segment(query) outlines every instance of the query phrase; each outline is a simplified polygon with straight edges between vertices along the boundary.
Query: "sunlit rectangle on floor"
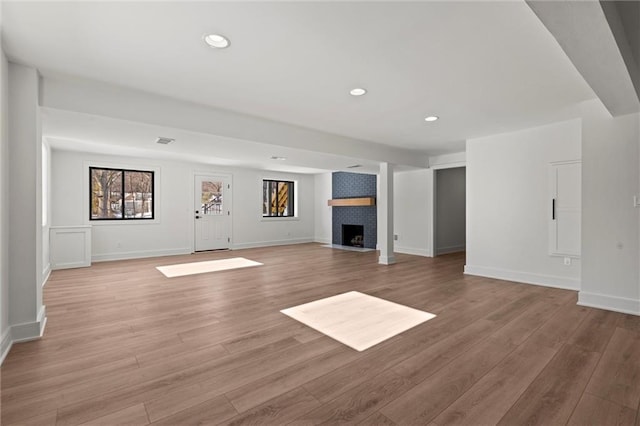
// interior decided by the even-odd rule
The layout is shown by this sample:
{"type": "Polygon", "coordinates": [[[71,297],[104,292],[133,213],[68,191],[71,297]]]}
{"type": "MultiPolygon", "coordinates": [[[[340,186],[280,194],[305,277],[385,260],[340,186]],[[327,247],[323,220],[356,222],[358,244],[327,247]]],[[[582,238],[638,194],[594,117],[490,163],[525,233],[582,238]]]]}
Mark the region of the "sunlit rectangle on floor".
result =
{"type": "Polygon", "coordinates": [[[358,351],[362,351],[435,317],[436,315],[358,292],[352,291],[282,310],[282,313],[358,351]]]}
{"type": "Polygon", "coordinates": [[[162,266],[155,267],[168,278],[221,271],[263,265],[262,263],[257,262],[240,257],[234,258],[197,262],[162,266]]]}

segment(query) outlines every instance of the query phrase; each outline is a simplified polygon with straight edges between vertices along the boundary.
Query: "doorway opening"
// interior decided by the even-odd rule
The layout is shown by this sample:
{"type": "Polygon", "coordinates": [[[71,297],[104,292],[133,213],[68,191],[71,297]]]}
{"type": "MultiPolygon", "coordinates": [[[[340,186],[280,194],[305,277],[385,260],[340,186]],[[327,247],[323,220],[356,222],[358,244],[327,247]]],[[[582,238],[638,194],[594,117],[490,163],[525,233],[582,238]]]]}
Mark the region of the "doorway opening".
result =
{"type": "Polygon", "coordinates": [[[434,172],[434,252],[435,256],[449,253],[462,252],[466,250],[466,167],[456,167],[454,168],[439,169],[434,172]]]}

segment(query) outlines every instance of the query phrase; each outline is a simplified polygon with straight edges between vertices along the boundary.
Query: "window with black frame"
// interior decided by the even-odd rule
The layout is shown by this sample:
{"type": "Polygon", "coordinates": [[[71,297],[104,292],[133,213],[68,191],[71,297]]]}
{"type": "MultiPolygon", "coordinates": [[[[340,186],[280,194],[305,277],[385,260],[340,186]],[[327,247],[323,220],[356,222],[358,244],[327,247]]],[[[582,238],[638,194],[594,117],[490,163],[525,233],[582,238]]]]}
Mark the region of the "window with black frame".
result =
{"type": "Polygon", "coordinates": [[[154,219],[154,171],[147,171],[107,168],[89,167],[90,189],[90,220],[149,220],[154,219]]]}
{"type": "Polygon", "coordinates": [[[268,180],[264,179],[263,182],[263,203],[262,213],[263,217],[295,217],[294,204],[294,182],[290,181],[268,180]]]}

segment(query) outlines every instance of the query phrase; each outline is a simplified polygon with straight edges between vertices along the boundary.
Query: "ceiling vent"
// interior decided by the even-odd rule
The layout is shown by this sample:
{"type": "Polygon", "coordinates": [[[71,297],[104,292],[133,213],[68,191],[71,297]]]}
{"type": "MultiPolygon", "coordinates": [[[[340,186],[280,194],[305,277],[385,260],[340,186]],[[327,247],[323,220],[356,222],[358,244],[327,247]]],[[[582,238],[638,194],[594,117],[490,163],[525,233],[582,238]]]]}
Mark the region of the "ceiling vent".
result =
{"type": "Polygon", "coordinates": [[[351,169],[355,168],[359,168],[363,166],[360,164],[356,164],[354,165],[348,166],[345,168],[351,169]]]}
{"type": "Polygon", "coordinates": [[[167,145],[175,141],[175,139],[171,138],[159,137],[156,142],[156,143],[160,144],[167,145]]]}

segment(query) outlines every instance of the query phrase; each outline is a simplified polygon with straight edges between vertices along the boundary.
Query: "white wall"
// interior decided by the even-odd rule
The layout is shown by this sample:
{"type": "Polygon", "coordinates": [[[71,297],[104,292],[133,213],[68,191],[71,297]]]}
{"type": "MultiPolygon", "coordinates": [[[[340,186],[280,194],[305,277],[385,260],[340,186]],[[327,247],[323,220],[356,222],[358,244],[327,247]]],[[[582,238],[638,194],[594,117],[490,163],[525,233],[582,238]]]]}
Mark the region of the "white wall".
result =
{"type": "Polygon", "coordinates": [[[394,248],[395,252],[425,256],[431,256],[430,243],[431,206],[432,186],[432,171],[423,169],[411,171],[394,173],[394,234],[399,238],[395,241],[394,248]]]}
{"type": "Polygon", "coordinates": [[[328,206],[327,201],[332,199],[332,173],[328,173],[315,174],[315,222],[314,241],[326,244],[331,244],[332,240],[332,207],[328,206]]]}
{"type": "Polygon", "coordinates": [[[436,255],[457,252],[465,250],[466,230],[466,190],[465,167],[455,167],[435,170],[435,218],[434,225],[435,251],[436,255]]]}
{"type": "Polygon", "coordinates": [[[580,289],[580,260],[575,258],[570,266],[565,266],[561,257],[548,256],[547,227],[547,216],[550,212],[548,200],[547,167],[550,162],[581,159],[581,121],[577,119],[516,132],[469,140],[467,144],[466,160],[467,164],[467,257],[465,272],[469,274],[485,276],[543,285],[575,289],[580,289]]]}
{"type": "Polygon", "coordinates": [[[52,154],[51,174],[52,178],[52,226],[92,225],[92,257],[94,261],[188,253],[193,250],[193,172],[225,173],[232,175],[232,248],[241,248],[312,241],[314,234],[314,176],[291,174],[244,169],[229,169],[198,164],[64,151],[53,149],[52,154]],[[110,222],[90,222],[88,218],[88,167],[92,165],[156,170],[159,184],[156,195],[156,220],[152,222],[130,222],[121,224],[110,222]],[[297,198],[298,219],[263,219],[261,215],[262,178],[287,179],[297,181],[297,198]]]}
{"type": "Polygon", "coordinates": [[[639,226],[639,209],[633,207],[633,197],[640,195],[639,172],[639,132],[640,122],[638,113],[613,119],[605,112],[588,117],[583,122],[582,245],[582,288],[579,295],[579,304],[640,315],[639,226]]]}
{"type": "Polygon", "coordinates": [[[9,261],[8,231],[9,223],[9,201],[8,172],[9,166],[8,149],[8,64],[2,46],[1,30],[2,26],[2,4],[0,1],[0,365],[11,345],[11,340],[9,324],[9,277],[8,273],[9,261]]]}

